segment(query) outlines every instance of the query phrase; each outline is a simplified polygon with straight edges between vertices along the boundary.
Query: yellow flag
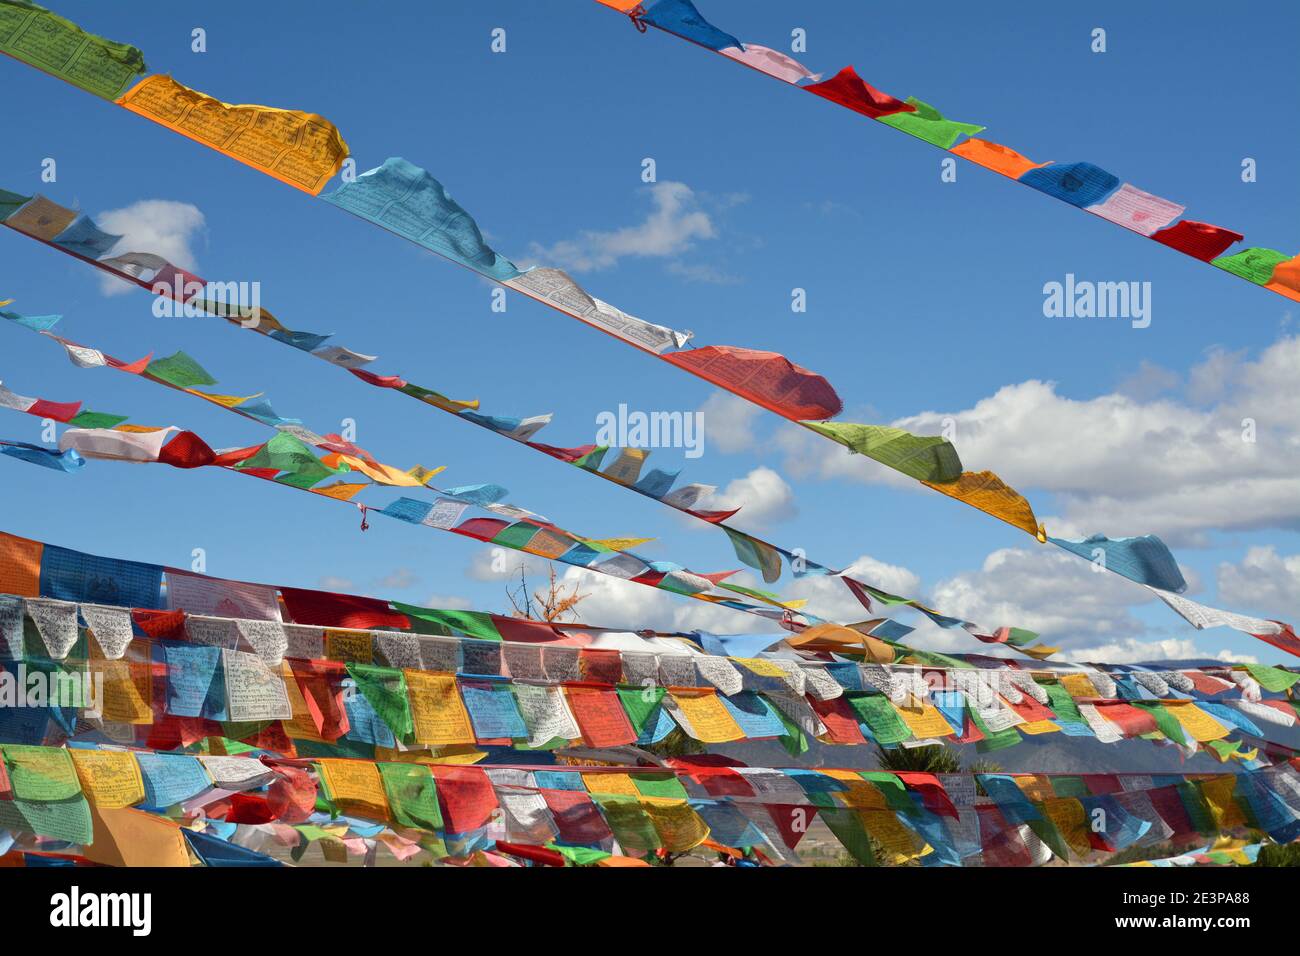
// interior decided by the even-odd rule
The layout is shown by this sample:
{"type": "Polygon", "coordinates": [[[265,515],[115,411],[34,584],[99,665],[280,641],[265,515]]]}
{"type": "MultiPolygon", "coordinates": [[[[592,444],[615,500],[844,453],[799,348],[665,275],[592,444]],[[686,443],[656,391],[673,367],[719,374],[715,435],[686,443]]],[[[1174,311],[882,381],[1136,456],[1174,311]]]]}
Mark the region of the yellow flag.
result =
{"type": "Polygon", "coordinates": [[[596,544],[614,551],[621,551],[630,549],[655,540],[654,538],[612,538],[610,539],[591,539],[591,543],[596,544]]]}
{"type": "Polygon", "coordinates": [[[710,835],[710,828],[686,800],[672,800],[656,801],[642,800],[642,808],[652,821],[664,848],[669,851],[677,853],[689,851],[704,842],[710,835]]]}
{"type": "Polygon", "coordinates": [[[601,773],[581,773],[582,782],[590,794],[614,795],[621,795],[639,797],[640,793],[630,773],[599,772],[601,773]]]}
{"type": "Polygon", "coordinates": [[[373,660],[373,640],[369,631],[338,629],[326,629],[324,634],[326,655],[328,659],[347,662],[370,664],[373,660]]]}
{"type": "Polygon", "coordinates": [[[980,510],[1025,531],[1030,535],[1039,536],[1039,525],[1029,502],[1016,491],[1008,486],[994,473],[985,471],[976,473],[966,472],[955,482],[945,483],[922,482],[927,486],[980,510]]]}
{"type": "Polygon", "coordinates": [[[341,481],[325,486],[308,489],[314,493],[338,500],[346,501],[350,500],[361,491],[370,486],[364,483],[347,483],[341,481]]]}
{"type": "Polygon", "coordinates": [[[768,659],[758,658],[737,658],[733,661],[756,675],[762,677],[785,679],[787,676],[787,672],[768,659]]]}
{"type": "Polygon", "coordinates": [[[1016,726],[1016,729],[1023,733],[1032,735],[1048,733],[1059,732],[1060,728],[1057,724],[1050,720],[1043,720],[1026,722],[1016,726]]]}
{"type": "Polygon", "coordinates": [[[330,460],[345,463],[353,470],[365,475],[379,484],[395,487],[423,487],[423,482],[409,474],[394,467],[378,463],[372,464],[356,456],[339,453],[326,458],[330,460]]]}
{"type": "Polygon", "coordinates": [[[118,809],[131,806],[145,800],[145,791],[140,770],[134,754],[126,751],[94,750],[74,748],[69,751],[85,794],[92,804],[101,809],[118,809]]]}
{"type": "Polygon", "coordinates": [[[1069,693],[1072,698],[1098,698],[1102,696],[1086,675],[1081,673],[1067,673],[1058,675],[1058,680],[1062,687],[1069,693]]]}
{"type": "Polygon", "coordinates": [[[381,777],[375,763],[369,761],[327,758],[318,761],[321,776],[326,785],[330,798],[346,813],[353,813],[371,820],[382,821],[389,819],[389,808],[381,777]]]}
{"type": "Polygon", "coordinates": [[[1072,850],[1081,856],[1087,856],[1093,848],[1088,835],[1090,831],[1088,819],[1084,807],[1078,799],[1053,797],[1043,801],[1043,809],[1072,850]]]}
{"type": "Polygon", "coordinates": [[[94,862],[116,867],[188,867],[191,863],[191,858],[180,826],[171,820],[151,813],[128,808],[115,809],[90,805],[93,828],[93,842],[82,849],[82,855],[94,862]]]}
{"type": "Polygon", "coordinates": [[[119,105],[306,192],[317,196],[348,155],[348,148],[337,128],[329,121],[315,114],[253,105],[230,105],[180,84],[167,75],[152,75],[142,80],[117,100],[119,105]]]}
{"type": "Polygon", "coordinates": [[[1233,797],[1237,782],[1235,774],[1227,774],[1199,782],[1200,789],[1219,829],[1224,830],[1246,825],[1246,821],[1240,807],[1233,797]]]}
{"type": "Polygon", "coordinates": [[[186,388],[182,391],[227,408],[231,408],[257,397],[261,397],[263,393],[247,396],[236,396],[208,393],[192,388],[186,388]]]}
{"type": "Polygon", "coordinates": [[[671,689],[665,699],[674,718],[682,718],[689,735],[704,743],[722,743],[745,738],[745,733],[718,698],[714,690],[671,689]]]}
{"type": "Polygon", "coordinates": [[[922,700],[914,705],[895,705],[890,703],[917,739],[923,739],[953,735],[955,731],[948,723],[939,710],[927,700],[922,700]]]}
{"type": "Polygon", "coordinates": [[[866,780],[858,773],[850,770],[822,769],[822,774],[840,781],[847,787],[836,795],[847,807],[864,810],[888,810],[888,804],[883,792],[874,784],[866,780]]]}
{"type": "Polygon", "coordinates": [[[426,485],[437,475],[446,469],[446,466],[440,466],[436,468],[430,469],[420,465],[416,465],[407,471],[407,474],[422,485],[426,485]]]}
{"type": "Polygon", "coordinates": [[[1013,778],[1015,782],[1028,799],[1035,801],[1044,801],[1055,797],[1055,791],[1050,778],[1044,775],[1026,774],[1018,774],[1013,778]]]}
{"type": "Polygon", "coordinates": [[[893,810],[859,810],[858,815],[866,832],[880,846],[882,862],[893,865],[900,865],[932,852],[932,848],[913,831],[901,824],[893,810]]]}
{"type": "Polygon", "coordinates": [[[148,725],[153,723],[151,667],[148,661],[122,659],[118,660],[94,660],[89,666],[103,675],[103,716],[105,720],[136,725],[148,725]]]}
{"type": "Polygon", "coordinates": [[[1201,743],[1224,738],[1232,731],[1191,702],[1162,701],[1167,711],[1175,717],[1183,728],[1192,738],[1201,743]]]}
{"type": "Polygon", "coordinates": [[[418,743],[440,745],[475,743],[475,737],[470,719],[458,691],[455,675],[416,670],[404,670],[413,720],[415,739],[418,743]]]}

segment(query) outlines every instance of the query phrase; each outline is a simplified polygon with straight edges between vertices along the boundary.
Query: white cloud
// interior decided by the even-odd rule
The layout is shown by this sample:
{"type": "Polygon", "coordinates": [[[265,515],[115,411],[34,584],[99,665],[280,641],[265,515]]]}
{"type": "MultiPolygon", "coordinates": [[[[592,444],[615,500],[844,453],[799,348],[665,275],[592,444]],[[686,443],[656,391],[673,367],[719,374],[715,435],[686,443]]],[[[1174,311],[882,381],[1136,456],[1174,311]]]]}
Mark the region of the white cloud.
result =
{"type": "Polygon", "coordinates": [[[1149,641],[1128,638],[1119,641],[1069,650],[1058,656],[1066,661],[1111,664],[1126,664],[1167,660],[1202,659],[1208,657],[1227,663],[1258,663],[1257,659],[1250,655],[1242,655],[1223,650],[1212,656],[1198,649],[1192,640],[1171,638],[1149,641]]]}
{"type": "Polygon", "coordinates": [[[933,590],[933,607],[945,614],[963,618],[990,629],[1005,626],[1023,627],[1041,634],[1047,643],[1064,648],[1074,645],[1121,639],[1146,631],[1144,626],[1131,612],[1130,607],[1154,600],[1146,590],[1116,575],[1096,572],[1092,565],[1060,550],[1040,548],[1036,550],[1010,548],[994,551],[985,560],[980,571],[964,572],[939,583],[933,590]]]}
{"type": "MultiPolygon", "coordinates": [[[[123,208],[106,211],[95,218],[96,223],[108,233],[123,235],[113,251],[118,254],[126,252],[146,252],[160,255],[175,265],[192,271],[198,268],[192,245],[203,229],[205,222],[204,214],[192,204],[169,200],[149,199],[139,201],[123,208]]],[[[133,289],[130,285],[107,274],[101,274],[101,292],[107,296],[122,294],[133,289]]]]}
{"type": "Polygon", "coordinates": [[[509,579],[518,579],[522,570],[527,577],[545,576],[548,572],[549,562],[542,558],[524,553],[516,552],[500,547],[487,547],[475,552],[465,572],[466,576],[472,579],[482,581],[503,581],[509,579]]]}
{"type": "MultiPolygon", "coordinates": [[[[924,411],[891,424],[919,434],[939,434],[949,417],[955,422],[955,443],[968,470],[992,469],[1024,493],[1035,489],[1056,494],[1066,522],[1115,537],[1149,532],[1160,534],[1172,543],[1201,541],[1206,531],[1300,528],[1300,404],[1300,337],[1286,337],[1267,348],[1253,361],[1238,353],[1213,352],[1191,371],[1185,397],[1142,400],[1117,391],[1081,401],[1061,396],[1055,383],[1035,380],[1009,385],[960,412],[924,411]],[[1243,440],[1245,420],[1253,422],[1255,442],[1243,440]]],[[[796,477],[838,478],[916,486],[872,461],[851,455],[802,429],[786,427],[775,438],[788,454],[785,470],[796,477]]]]}
{"type": "Polygon", "coordinates": [[[414,585],[419,579],[415,572],[409,568],[401,567],[378,579],[375,583],[376,587],[382,590],[399,589],[405,589],[414,585]]]}
{"type": "Polygon", "coordinates": [[[1146,401],[1173,390],[1180,384],[1181,380],[1177,373],[1144,359],[1140,363],[1137,371],[1122,381],[1117,387],[1117,392],[1138,401],[1146,401]]]}
{"type": "Polygon", "coordinates": [[[352,592],[355,586],[353,580],[335,576],[323,576],[318,579],[317,585],[323,590],[335,592],[352,592]]]}
{"type": "MultiPolygon", "coordinates": [[[[779,628],[773,623],[746,613],[712,605],[583,569],[569,568],[563,577],[565,585],[578,584],[579,592],[587,596],[577,605],[578,620],[586,624],[634,630],[649,629],[666,632],[702,630],[720,634],[779,633],[779,628]]],[[[748,586],[762,586],[743,573],[732,579],[748,586]]]]}
{"type": "Polygon", "coordinates": [[[1252,612],[1294,622],[1300,607],[1300,555],[1281,556],[1271,547],[1251,547],[1238,565],[1225,562],[1219,565],[1216,577],[1219,597],[1227,606],[1248,608],[1252,612]]]}
{"type": "MultiPolygon", "coordinates": [[[[879,616],[884,612],[882,608],[874,612],[867,611],[843,582],[836,577],[822,576],[809,576],[793,581],[782,593],[785,599],[808,599],[806,610],[826,619],[842,623],[853,623],[879,616]]],[[[845,571],[849,576],[883,590],[906,597],[917,598],[923,593],[920,577],[907,568],[886,563],[867,555],[861,555],[845,571]]]]}
{"type": "Polygon", "coordinates": [[[473,608],[473,603],[464,597],[448,595],[440,595],[436,594],[429,596],[421,606],[430,608],[448,610],[468,610],[473,608]]]}
{"type": "Polygon", "coordinates": [[[716,238],[717,232],[711,217],[701,208],[696,194],[684,182],[664,181],[650,185],[649,192],[653,208],[642,223],[610,231],[586,230],[574,239],[562,240],[549,246],[533,243],[532,254],[543,261],[579,273],[609,268],[625,257],[675,258],[692,247],[695,240],[716,238]]]}
{"type": "Polygon", "coordinates": [[[741,279],[714,266],[703,263],[692,263],[673,261],[668,264],[666,271],[689,281],[726,286],[739,284],[741,279]]]}
{"type": "Polygon", "coordinates": [[[707,510],[727,510],[741,508],[740,513],[727,523],[749,530],[757,529],[791,518],[797,513],[794,492],[778,472],[765,466],[759,466],[743,477],[732,480],[725,487],[702,500],[696,507],[707,510]]]}
{"type": "Polygon", "coordinates": [[[746,450],[753,446],[756,420],[763,412],[760,407],[737,396],[719,390],[712,393],[700,407],[707,445],[729,454],[746,450]]]}

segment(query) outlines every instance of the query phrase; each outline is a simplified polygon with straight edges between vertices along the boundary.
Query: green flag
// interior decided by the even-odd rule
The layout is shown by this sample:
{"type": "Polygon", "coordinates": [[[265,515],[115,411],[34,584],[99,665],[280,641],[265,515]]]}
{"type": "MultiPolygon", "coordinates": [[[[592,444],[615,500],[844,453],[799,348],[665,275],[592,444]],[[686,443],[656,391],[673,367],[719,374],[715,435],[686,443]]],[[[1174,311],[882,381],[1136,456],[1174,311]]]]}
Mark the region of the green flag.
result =
{"type": "Polygon", "coordinates": [[[914,112],[896,113],[878,117],[879,121],[944,149],[950,149],[962,135],[970,136],[985,130],[984,126],[947,120],[936,108],[914,97],[909,97],[906,102],[916,108],[914,112]]]}
{"type": "Polygon", "coordinates": [[[446,636],[455,633],[484,640],[501,641],[502,637],[488,613],[484,612],[453,610],[429,609],[392,602],[394,609],[412,618],[440,628],[442,630],[424,631],[417,626],[416,630],[425,633],[432,633],[446,636]]]}
{"type": "Polygon", "coordinates": [[[884,695],[850,691],[843,694],[849,703],[867,726],[873,738],[882,745],[897,744],[914,736],[884,695]]]}
{"type": "Polygon", "coordinates": [[[1265,285],[1270,281],[1276,266],[1293,258],[1283,253],[1269,248],[1253,247],[1229,256],[1222,256],[1212,260],[1211,264],[1256,284],[1265,285]]]}
{"type": "Polygon", "coordinates": [[[143,55],[137,48],[88,33],[72,22],[28,0],[0,0],[0,49],[18,59],[105,99],[116,100],[147,70],[143,55]]]}
{"type": "Polygon", "coordinates": [[[852,423],[804,421],[805,426],[847,447],[853,452],[866,456],[902,473],[923,481],[946,483],[955,481],[962,475],[962,465],[955,448],[945,438],[930,436],[917,436],[897,428],[852,423]]]}
{"type": "Polygon", "coordinates": [[[190,388],[203,385],[214,385],[218,382],[191,357],[183,351],[179,351],[173,355],[155,360],[147,366],[146,373],[167,383],[182,388],[190,388]]]}
{"type": "Polygon", "coordinates": [[[410,740],[414,730],[404,673],[399,669],[349,662],[346,666],[358,689],[377,714],[393,732],[399,740],[410,740]]]}
{"type": "Polygon", "coordinates": [[[403,826],[430,831],[441,831],[444,825],[438,800],[435,780],[427,766],[416,764],[379,762],[377,765],[394,819],[403,826]]]}

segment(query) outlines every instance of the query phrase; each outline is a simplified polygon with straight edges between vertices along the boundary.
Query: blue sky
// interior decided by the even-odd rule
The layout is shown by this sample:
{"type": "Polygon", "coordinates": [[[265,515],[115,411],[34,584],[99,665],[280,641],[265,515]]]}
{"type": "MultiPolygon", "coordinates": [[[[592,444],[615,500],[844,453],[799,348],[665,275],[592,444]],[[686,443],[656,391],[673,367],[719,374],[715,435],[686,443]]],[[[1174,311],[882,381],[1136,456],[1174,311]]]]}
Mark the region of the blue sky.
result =
{"type": "MultiPolygon", "coordinates": [[[[1300,617],[1298,330],[1289,302],[966,163],[944,184],[936,149],[656,31],[640,36],[624,18],[589,1],[396,3],[367,8],[336,2],[245,5],[62,2],[56,9],[88,29],[141,47],[151,68],[221,99],[311,110],[336,122],[362,170],[397,154],[432,171],[476,218],[498,251],[522,263],[601,265],[573,273],[590,292],[648,320],[696,331],[697,342],[778,350],[835,383],[851,420],[924,425],[952,416],[966,467],[996,470],[1028,496],[1052,533],[1162,534],[1175,548],[1199,601],[1266,616],[1300,617]],[[1042,286],[1065,278],[1152,283],[1152,323],[1044,317],[1042,286]],[[1258,419],[1260,441],[1248,450],[1230,437],[1244,415],[1258,419]],[[208,53],[190,52],[192,28],[207,30],[208,53]],[[792,288],[807,289],[808,312],[790,312],[792,288]],[[641,183],[643,158],[656,160],[658,184],[641,183]],[[495,27],[506,29],[507,52],[490,52],[495,27]]],[[[830,566],[858,561],[863,577],[990,625],[1021,624],[1105,660],[1234,653],[1278,660],[1266,645],[1224,630],[1198,634],[1132,586],[931,492],[898,486],[828,442],[808,442],[766,412],[749,416],[703,382],[513,294],[505,315],[490,311],[490,286],[461,269],[199,145],[6,58],[6,119],[0,185],[173,234],[170,248],[210,280],[259,280],[264,304],[292,328],[338,333],[335,341],[381,357],[372,367],[510,415],[556,414],[540,440],[570,446],[593,440],[602,410],[707,410],[704,457],[658,449],[649,462],[722,487],[747,476],[749,527],[830,566]],[[44,158],[57,160],[57,183],[39,182],[44,158]],[[139,207],[145,199],[187,204],[198,211],[139,207]]],[[[1078,13],[1031,3],[883,7],[711,0],[701,12],[744,40],[784,49],[794,26],[808,31],[807,66],[829,74],[850,62],[867,81],[900,97],[914,94],[1037,160],[1091,161],[1261,245],[1297,252],[1299,129],[1294,125],[1296,8],[1277,2],[1225,19],[1221,4],[1180,3],[1178,13],[1099,2],[1078,13]],[[1090,53],[1090,30],[1107,29],[1108,53],[1090,53]],[[1242,158],[1257,160],[1258,182],[1241,182],[1242,158]]],[[[706,572],[739,566],[725,538],[658,505],[216,320],[155,319],[147,293],[107,295],[96,271],[6,230],[2,294],[27,314],[64,313],[63,334],[127,358],[186,349],[232,393],[266,392],[279,411],[325,433],[354,418],[360,444],[391,464],[446,464],[445,485],[492,481],[510,488],[512,500],[588,536],[655,536],[644,550],[706,572]]],[[[184,566],[199,547],[214,575],[504,611],[505,583],[484,573],[486,549],[474,542],[377,518],[363,535],[353,510],[220,472],[92,463],[76,478],[0,461],[9,501],[4,530],[96,552],[184,566]]],[[[14,391],[195,429],[219,447],[263,441],[266,429],[142,381],[70,366],[54,346],[18,329],[0,329],[0,376],[14,391]]],[[[751,623],[668,595],[589,583],[588,622],[749,630],[751,623]]],[[[827,616],[854,619],[843,592],[785,583],[827,616]]],[[[38,441],[39,421],[8,414],[0,436],[38,441]]]]}

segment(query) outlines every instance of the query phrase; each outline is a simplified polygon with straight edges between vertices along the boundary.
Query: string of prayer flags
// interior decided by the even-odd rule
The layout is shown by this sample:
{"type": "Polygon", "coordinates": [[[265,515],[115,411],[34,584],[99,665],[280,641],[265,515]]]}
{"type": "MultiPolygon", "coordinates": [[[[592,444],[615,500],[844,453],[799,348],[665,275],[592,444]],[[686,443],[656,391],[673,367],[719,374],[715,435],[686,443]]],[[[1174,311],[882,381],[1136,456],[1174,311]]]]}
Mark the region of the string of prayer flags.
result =
{"type": "MultiPolygon", "coordinates": [[[[11,652],[30,666],[56,656],[67,673],[104,674],[103,713],[139,726],[146,742],[157,743],[164,728],[179,720],[200,720],[257,741],[297,742],[317,756],[374,755],[378,749],[489,745],[548,747],[575,741],[597,749],[655,742],[677,727],[706,744],[745,739],[817,740],[846,746],[870,740],[885,746],[951,736],[993,750],[1020,742],[1021,735],[1063,732],[1110,741],[1157,734],[1192,752],[1202,745],[1217,759],[1254,762],[1259,749],[1242,750],[1245,739],[1283,753],[1255,721],[1289,727],[1298,721],[1290,694],[1296,673],[1252,664],[1216,669],[1230,681],[1195,670],[1113,669],[1111,675],[1100,671],[940,670],[889,666],[803,663],[778,658],[733,660],[696,655],[659,658],[663,674],[632,670],[632,657],[609,656],[602,670],[565,667],[591,653],[557,644],[497,644],[509,673],[485,667],[467,652],[478,638],[443,645],[463,654],[425,654],[425,641],[411,637],[412,654],[405,669],[363,662],[391,658],[397,633],[329,629],[315,646],[287,640],[271,661],[233,647],[245,622],[180,613],[170,639],[152,639],[161,668],[149,667],[141,676],[163,678],[164,697],[145,690],[127,716],[113,674],[151,656],[149,642],[125,648],[128,660],[106,660],[81,650],[11,652]],[[961,734],[966,713],[981,736],[961,734]],[[283,721],[283,735],[268,731],[260,722],[283,721]],[[669,659],[689,666],[667,669],[669,659]],[[1238,698],[1221,695],[1238,687],[1238,698]]],[[[149,805],[165,807],[190,798],[202,782],[188,762],[145,766],[149,805]]],[[[88,697],[60,697],[67,728],[97,704],[88,697]]],[[[56,602],[21,598],[19,613],[34,621],[48,644],[41,618],[56,602]]],[[[224,789],[245,787],[223,764],[206,767],[224,789]]],[[[114,787],[130,790],[130,781],[115,773],[114,787]]],[[[34,724],[29,739],[38,743],[46,734],[34,724]]],[[[79,770],[83,777],[98,776],[98,766],[79,770]]],[[[63,604],[76,621],[77,603],[63,604]]]]}
{"type": "MultiPolygon", "coordinates": [[[[956,471],[956,480],[922,481],[933,488],[1036,535],[1042,541],[1044,537],[1027,501],[992,473],[961,473],[955,451],[941,439],[919,438],[890,430],[873,431],[870,426],[852,426],[840,433],[828,422],[820,422],[815,430],[853,448],[855,441],[864,452],[907,473],[947,479],[956,471]],[[932,469],[927,461],[928,446],[936,457],[932,469]]],[[[827,417],[839,411],[840,400],[824,379],[794,365],[779,355],[741,349],[712,347],[660,357],[709,369],[705,377],[792,418],[804,413],[827,417]]],[[[584,458],[534,442],[517,425],[499,426],[492,417],[478,416],[468,407],[477,403],[451,403],[429,390],[416,387],[410,394],[545,453],[585,467],[584,458]]],[[[643,458],[628,458],[628,453],[638,449],[625,449],[616,463],[599,475],[653,497],[658,489],[652,483],[636,481],[643,458]],[[635,466],[635,474],[621,465],[626,461],[635,466]]],[[[736,548],[739,559],[761,571],[767,579],[772,572],[771,553],[762,543],[755,548],[740,546],[736,548]]],[[[247,416],[276,426],[295,423],[291,420],[261,414],[247,402],[226,403],[247,416]]],[[[693,511],[686,500],[676,504],[665,493],[658,498],[711,523],[723,521],[728,515],[693,511]]],[[[322,489],[322,493],[348,501],[358,489],[345,482],[332,489],[322,489]]],[[[326,476],[316,470],[294,479],[310,487],[326,476]]],[[[192,393],[223,405],[222,399],[190,389],[192,393]]],[[[348,461],[352,466],[375,478],[365,464],[348,461]]],[[[114,367],[135,370],[126,363],[107,359],[114,367]]],[[[391,471],[386,476],[401,482],[391,471]]],[[[733,535],[733,543],[744,540],[733,535]]]]}
{"type": "MultiPolygon", "coordinates": [[[[304,444],[290,435],[281,435],[262,446],[242,464],[207,462],[231,471],[272,479],[277,483],[307,491],[334,472],[313,456],[304,444]]],[[[411,523],[446,531],[520,551],[540,553],[531,540],[523,546],[500,534],[511,524],[500,519],[470,518],[454,525],[428,521],[427,517],[438,505],[402,498],[377,513],[411,523]]],[[[166,448],[155,450],[144,438],[124,438],[122,433],[70,430],[61,437],[63,447],[76,448],[83,456],[113,460],[168,463],[166,448]]],[[[574,564],[596,572],[696,598],[714,600],[701,592],[672,586],[676,579],[668,575],[623,574],[608,560],[581,561],[573,560],[574,564]]],[[[545,556],[568,563],[570,554],[583,539],[553,526],[549,534],[558,535],[564,546],[546,551],[545,556]]],[[[726,606],[771,619],[775,616],[757,605],[726,597],[726,606]]],[[[613,552],[614,556],[625,555],[642,567],[649,568],[650,564],[627,552],[613,552]]],[[[705,577],[694,575],[695,579],[705,582],[710,590],[714,587],[705,577]]],[[[804,617],[813,622],[820,620],[805,612],[804,617]]]]}
{"type": "Polygon", "coordinates": [[[1030,187],[1229,272],[1290,299],[1300,301],[1300,267],[1292,265],[1298,257],[1266,248],[1251,248],[1232,256],[1222,255],[1231,244],[1243,240],[1243,235],[1222,227],[1180,218],[1185,206],[1139,189],[1093,163],[1036,163],[1007,146],[972,136],[984,127],[949,121],[933,106],[913,96],[904,102],[864,81],[850,65],[824,81],[805,66],[782,54],[767,57],[767,48],[743,42],[708,22],[689,0],[648,0],[634,5],[617,0],[598,0],[601,4],[628,15],[641,33],[650,25],[683,38],[782,81],[892,127],[1030,187]]]}
{"type": "Polygon", "coordinates": [[[1198,630],[1215,627],[1224,626],[1252,636],[1296,656],[1300,656],[1300,641],[1290,624],[1243,615],[1206,606],[1178,594],[1151,588],[1161,600],[1198,630]]]}
{"type": "MultiPolygon", "coordinates": [[[[318,458],[307,444],[295,435],[283,430],[263,445],[219,458],[213,454],[209,445],[187,431],[171,438],[173,428],[131,432],[114,429],[69,429],[60,437],[60,450],[74,450],[84,457],[137,462],[155,462],[186,468],[210,465],[269,479],[307,492],[327,478],[354,468],[386,484],[403,484],[404,474],[382,466],[370,466],[354,456],[336,455],[337,468],[318,458]],[[186,452],[166,451],[163,444],[170,439],[186,452]],[[196,448],[205,453],[197,458],[188,453],[196,448]]],[[[472,518],[459,523],[429,521],[435,505],[404,498],[383,509],[380,514],[559,560],[564,560],[600,573],[612,573],[605,566],[611,552],[596,552],[593,559],[583,552],[584,560],[568,557],[577,544],[595,539],[577,537],[552,525],[545,529],[535,525],[526,540],[501,535],[507,528],[520,526],[503,520],[472,518]],[[543,536],[555,546],[542,546],[537,541],[543,536]]],[[[634,582],[704,599],[701,592],[714,589],[713,581],[697,575],[691,579],[700,582],[700,587],[680,588],[681,575],[616,574],[634,582]]],[[[726,606],[772,618],[758,606],[728,598],[726,606]]],[[[629,556],[647,570],[651,565],[625,550],[613,554],[629,556]]],[[[185,362],[182,377],[195,374],[185,362]]],[[[821,620],[804,614],[811,624],[821,620]]]]}

